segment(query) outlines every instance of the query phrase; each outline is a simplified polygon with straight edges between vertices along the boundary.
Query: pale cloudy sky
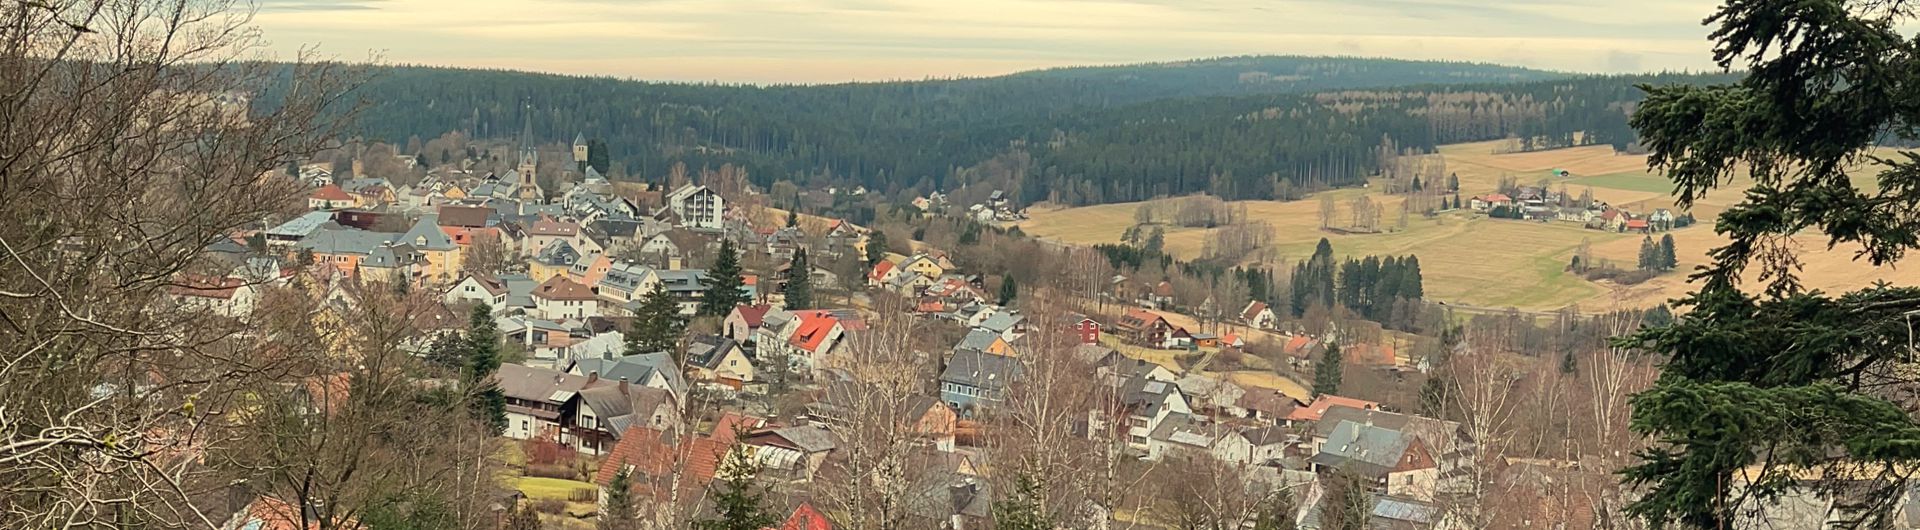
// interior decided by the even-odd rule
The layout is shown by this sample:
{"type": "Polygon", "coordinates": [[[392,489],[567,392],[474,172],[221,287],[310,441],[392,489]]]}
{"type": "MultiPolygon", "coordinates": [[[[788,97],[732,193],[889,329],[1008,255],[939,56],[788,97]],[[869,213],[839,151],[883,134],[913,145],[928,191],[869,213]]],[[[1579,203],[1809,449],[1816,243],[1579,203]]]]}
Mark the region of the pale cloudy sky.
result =
{"type": "Polygon", "coordinates": [[[328,56],[356,61],[375,53],[383,62],[497,68],[661,80],[781,83],[992,75],[1053,66],[1126,63],[1254,54],[1349,55],[1492,62],[1569,71],[1614,73],[1668,69],[1710,70],[1708,29],[1699,24],[1719,3],[1715,0],[258,0],[255,20],[279,59],[311,44],[328,56]]]}

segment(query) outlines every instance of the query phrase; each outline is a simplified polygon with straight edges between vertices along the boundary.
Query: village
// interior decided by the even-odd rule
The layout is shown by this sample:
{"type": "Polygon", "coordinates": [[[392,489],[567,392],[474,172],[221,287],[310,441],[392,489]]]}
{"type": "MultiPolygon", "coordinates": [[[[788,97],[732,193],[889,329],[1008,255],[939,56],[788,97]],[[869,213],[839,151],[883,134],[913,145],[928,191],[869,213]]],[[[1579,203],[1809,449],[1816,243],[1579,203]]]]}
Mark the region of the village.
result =
{"type": "MultiPolygon", "coordinates": [[[[533,177],[540,151],[523,143],[520,168],[482,177],[440,171],[399,189],[379,178],[334,179],[322,165],[303,166],[297,177],[310,188],[306,212],[207,249],[245,262],[234,277],[190,279],[172,293],[180,304],[244,318],[264,288],[308,284],[334,303],[353,304],[355,290],[375,285],[437,294],[441,306],[420,332],[446,340],[488,325],[510,354],[491,379],[505,399],[504,436],[542,460],[519,468],[518,495],[554,517],[591,518],[603,511],[611,489],[625,484],[641,502],[667,502],[674,492],[707,488],[730,452],[745,453],[783,484],[806,484],[842,458],[853,389],[868,385],[856,342],[886,324],[914,321],[919,337],[959,337],[911,354],[935,367],[904,402],[916,455],[938,463],[943,478],[927,486],[953,493],[916,515],[950,529],[985,528],[990,501],[986,423],[1024,383],[1038,356],[1064,356],[1093,369],[1108,398],[1077,414],[1074,430],[1088,439],[1110,439],[1139,462],[1203,460],[1236,467],[1298,500],[1291,518],[1310,529],[1330,498],[1320,480],[1336,471],[1364,477],[1370,516],[1387,523],[1445,527],[1441,500],[1468,490],[1474,446],[1459,424],[1386,409],[1378,402],[1311,392],[1285,374],[1307,374],[1338,338],[1280,329],[1281,318],[1262,300],[1247,301],[1203,327],[1177,325],[1172,283],[1114,276],[1098,299],[1046,305],[1052,314],[1030,314],[1007,283],[997,297],[940,249],[920,247],[911,254],[885,252],[867,229],[841,220],[813,219],[811,233],[790,214],[785,224],[748,214],[711,188],[693,183],[660,192],[651,207],[614,193],[612,183],[585,164],[586,144],[576,141],[577,180],[550,202],[533,177]],[[1237,356],[1255,340],[1285,352],[1287,361],[1255,385],[1199,368],[1218,357],[1237,356]],[[667,298],[675,335],[663,344],[634,336],[662,317],[647,302],[667,298]],[[712,308],[717,274],[732,274],[739,291],[731,307],[712,308]],[[860,262],[852,279],[809,258],[860,262]],[[713,315],[719,326],[687,326],[695,315],[713,315]],[[744,273],[741,260],[768,266],[744,273]],[[696,261],[732,271],[688,267],[696,261]]],[[[1389,371],[1413,369],[1411,360],[1383,344],[1348,344],[1347,360],[1389,371]]],[[[785,528],[832,528],[833,509],[802,500],[785,528]]],[[[998,196],[960,211],[971,219],[1007,219],[1019,216],[998,196]]],[[[929,215],[950,209],[938,194],[915,200],[929,215]]],[[[1142,517],[1101,505],[1099,519],[1142,517]]],[[[414,347],[425,356],[436,346],[424,338],[414,347]]]]}

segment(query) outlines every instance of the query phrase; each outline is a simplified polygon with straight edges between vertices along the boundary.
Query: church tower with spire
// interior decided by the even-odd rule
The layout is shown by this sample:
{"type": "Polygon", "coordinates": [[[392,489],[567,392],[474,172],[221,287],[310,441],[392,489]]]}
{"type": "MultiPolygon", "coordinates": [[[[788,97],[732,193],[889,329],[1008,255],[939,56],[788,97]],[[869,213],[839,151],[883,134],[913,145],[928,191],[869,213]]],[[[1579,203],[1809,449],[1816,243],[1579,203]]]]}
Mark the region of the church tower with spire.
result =
{"type": "Polygon", "coordinates": [[[536,179],[538,164],[538,152],[533,135],[531,123],[531,106],[529,103],[524,111],[523,130],[520,136],[519,156],[517,169],[517,184],[516,198],[531,201],[539,201],[544,199],[544,194],[537,184],[536,179]]]}

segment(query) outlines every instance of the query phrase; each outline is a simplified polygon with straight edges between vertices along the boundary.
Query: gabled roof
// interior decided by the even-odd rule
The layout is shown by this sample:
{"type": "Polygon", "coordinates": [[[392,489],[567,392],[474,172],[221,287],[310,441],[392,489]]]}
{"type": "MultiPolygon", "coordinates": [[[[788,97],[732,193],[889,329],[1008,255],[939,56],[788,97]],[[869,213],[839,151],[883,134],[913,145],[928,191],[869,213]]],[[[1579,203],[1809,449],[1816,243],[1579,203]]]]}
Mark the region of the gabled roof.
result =
{"type": "Polygon", "coordinates": [[[401,236],[399,242],[407,244],[423,250],[438,251],[452,250],[458,248],[447,235],[438,228],[437,222],[438,218],[437,214],[427,214],[422,216],[410,230],[401,236]]]}
{"type": "Polygon", "coordinates": [[[968,332],[955,348],[983,352],[991,350],[995,343],[1002,341],[1001,335],[990,330],[979,328],[972,328],[968,332]]]}
{"type": "Polygon", "coordinates": [[[580,254],[571,244],[564,240],[559,240],[549,243],[540,249],[534,260],[547,265],[558,266],[570,266],[579,259],[580,254]]]}
{"type": "Polygon", "coordinates": [[[982,322],[980,327],[993,332],[1002,333],[1017,327],[1025,320],[1025,317],[1013,311],[1000,311],[995,313],[982,322]]]}
{"type": "Polygon", "coordinates": [[[714,336],[695,339],[687,346],[687,359],[690,364],[711,370],[717,370],[724,359],[739,347],[732,338],[714,336]]]}
{"type": "Polygon", "coordinates": [[[1251,321],[1256,318],[1262,313],[1268,311],[1268,305],[1260,301],[1256,300],[1250,302],[1243,310],[1241,317],[1245,320],[1251,321]]]}
{"type": "Polygon", "coordinates": [[[754,433],[744,441],[751,445],[765,445],[788,448],[807,453],[819,453],[835,450],[838,446],[837,436],[826,429],[810,425],[802,425],[775,429],[754,433]]]}
{"type": "Polygon", "coordinates": [[[498,213],[493,209],[481,206],[442,205],[438,209],[438,225],[443,226],[449,226],[479,228],[489,226],[490,222],[498,213]]]}
{"type": "Polygon", "coordinates": [[[803,502],[793,512],[782,525],[780,530],[833,530],[834,526],[828,518],[809,503],[803,502]]]}
{"type": "Polygon", "coordinates": [[[245,286],[246,282],[239,278],[215,278],[189,275],[184,277],[179,284],[166,286],[168,293],[175,296],[217,299],[231,299],[240,287],[245,286]]]}
{"type": "Polygon", "coordinates": [[[883,260],[873,266],[868,276],[869,280],[874,281],[881,281],[895,268],[895,264],[890,261],[883,260]]]}
{"type": "Polygon", "coordinates": [[[826,310],[798,310],[791,313],[800,320],[800,325],[789,340],[791,344],[804,350],[818,354],[820,349],[831,335],[833,328],[841,323],[833,312],[826,310]]]}
{"type": "Polygon", "coordinates": [[[555,275],[535,288],[531,295],[537,298],[542,298],[552,300],[596,300],[597,297],[591,288],[573,281],[564,275],[555,275]]]}
{"type": "Polygon", "coordinates": [[[1336,406],[1343,406],[1362,409],[1379,409],[1380,403],[1334,395],[1326,394],[1317,397],[1308,406],[1295,409],[1287,419],[1297,421],[1319,421],[1329,408],[1336,406]]]}
{"type": "Polygon", "coordinates": [[[307,237],[333,219],[333,213],[328,211],[309,211],[293,219],[267,230],[267,235],[274,236],[297,237],[307,237]]]}
{"type": "Polygon", "coordinates": [[[765,316],[771,309],[771,304],[762,304],[750,305],[745,304],[734,307],[734,312],[740,314],[743,321],[750,327],[758,328],[762,325],[765,316]]]}
{"type": "MultiPolygon", "coordinates": [[[[670,390],[677,395],[684,395],[686,387],[675,362],[671,355],[665,352],[649,353],[623,356],[615,358],[587,358],[574,360],[569,372],[582,375],[594,373],[598,373],[600,378],[615,381],[625,378],[636,384],[645,384],[656,372],[664,377],[670,390]]],[[[601,336],[617,336],[610,333],[601,336]]]]}
{"type": "Polygon", "coordinates": [[[1320,445],[1320,452],[1311,458],[1314,463],[1336,468],[1342,468],[1374,476],[1385,475],[1396,467],[1412,442],[1412,438],[1404,435],[1398,431],[1351,421],[1339,421],[1326,441],[1320,445]]]}
{"type": "Polygon", "coordinates": [[[1495,203],[1508,202],[1512,202],[1512,198],[1504,194],[1498,193],[1494,193],[1475,197],[1475,198],[1484,202],[1495,203]]]}
{"type": "Polygon", "coordinates": [[[571,237],[579,234],[580,228],[578,224],[570,222],[557,220],[549,216],[543,215],[528,227],[528,234],[536,236],[571,237]]]}
{"type": "Polygon", "coordinates": [[[384,232],[375,232],[343,227],[320,229],[298,243],[298,247],[312,250],[315,254],[347,254],[366,255],[372,252],[375,248],[399,238],[400,234],[384,232]]]}
{"type": "Polygon", "coordinates": [[[352,196],[343,190],[340,186],[332,184],[328,184],[313,191],[309,196],[310,198],[332,202],[333,201],[351,201],[355,199],[352,196]]]}
{"type": "MultiPolygon", "coordinates": [[[[537,402],[564,403],[589,386],[589,377],[570,374],[556,370],[523,366],[522,364],[501,364],[495,375],[495,381],[504,396],[510,398],[537,402]]],[[[558,411],[550,413],[557,418],[558,411]]],[[[542,412],[536,410],[529,413],[542,412]]]]}
{"type": "Polygon", "coordinates": [[[987,389],[1001,389],[1023,374],[1023,368],[1019,361],[1013,358],[971,350],[956,350],[940,377],[940,381],[987,389]]]}

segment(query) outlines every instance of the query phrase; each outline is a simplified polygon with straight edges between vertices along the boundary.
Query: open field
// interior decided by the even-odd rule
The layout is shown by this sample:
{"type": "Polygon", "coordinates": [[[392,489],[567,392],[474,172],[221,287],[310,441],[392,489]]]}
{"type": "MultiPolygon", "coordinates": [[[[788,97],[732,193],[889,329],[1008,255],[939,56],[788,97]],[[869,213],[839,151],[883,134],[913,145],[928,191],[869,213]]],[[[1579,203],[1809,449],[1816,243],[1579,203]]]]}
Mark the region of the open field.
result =
{"type": "MultiPolygon", "coordinates": [[[[1590,282],[1563,270],[1582,241],[1591,243],[1594,255],[1628,267],[1636,262],[1641,236],[1587,230],[1571,224],[1497,220],[1467,212],[1453,212],[1430,219],[1414,216],[1404,230],[1395,228],[1400,197],[1373,195],[1383,208],[1381,225],[1390,229],[1380,234],[1337,234],[1319,229],[1319,200],[1235,202],[1246,208],[1251,219],[1268,222],[1274,229],[1273,244],[1243,261],[1285,269],[1309,254],[1320,237],[1330,239],[1338,256],[1413,255],[1420,257],[1428,298],[1459,305],[1544,311],[1573,306],[1589,311],[1648,306],[1686,293],[1685,274],[1707,260],[1706,251],[1725,242],[1712,230],[1711,219],[1739,199],[1753,183],[1742,175],[1696,202],[1692,211],[1702,224],[1673,232],[1680,255],[1680,270],[1630,288],[1590,282]]],[[[1461,197],[1492,192],[1504,175],[1529,185],[1544,180],[1575,194],[1590,188],[1597,199],[1638,212],[1675,207],[1669,180],[1646,169],[1645,155],[1614,154],[1607,146],[1593,146],[1514,154],[1493,154],[1497,141],[1444,146],[1438,151],[1461,181],[1461,197]],[[1554,169],[1568,170],[1571,177],[1552,179],[1554,169]]],[[[1812,234],[1795,237],[1796,253],[1805,266],[1799,275],[1806,286],[1829,291],[1852,290],[1882,279],[1898,285],[1920,285],[1920,259],[1899,267],[1874,268],[1853,260],[1854,248],[1826,249],[1824,237],[1812,234]]],[[[1021,226],[1026,233],[1071,244],[1118,243],[1140,203],[1122,203],[1066,209],[1036,208],[1021,226]]],[[[1166,251],[1181,259],[1198,259],[1209,231],[1200,228],[1167,228],[1166,251]]],[[[1863,164],[1850,172],[1857,186],[1869,186],[1877,167],[1863,164]]],[[[1369,189],[1331,190],[1344,213],[1347,201],[1369,189]]],[[[1875,150],[1876,156],[1890,156],[1894,149],[1875,150]]]]}

